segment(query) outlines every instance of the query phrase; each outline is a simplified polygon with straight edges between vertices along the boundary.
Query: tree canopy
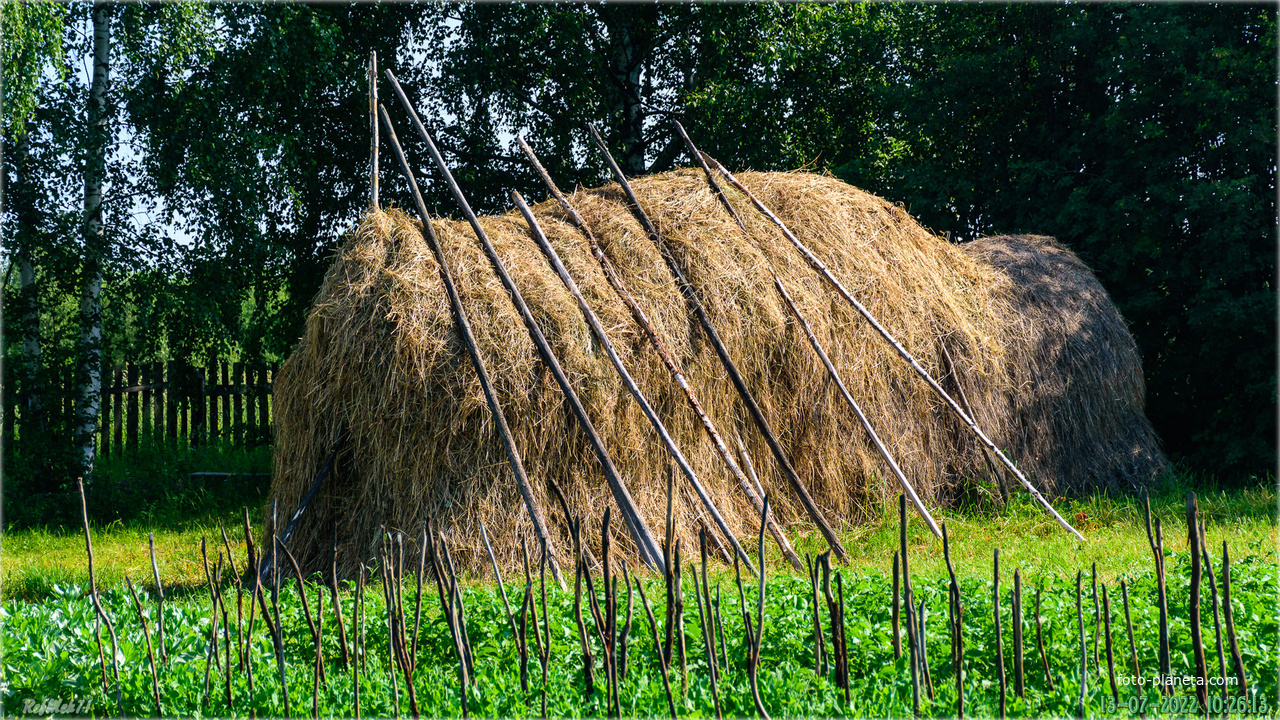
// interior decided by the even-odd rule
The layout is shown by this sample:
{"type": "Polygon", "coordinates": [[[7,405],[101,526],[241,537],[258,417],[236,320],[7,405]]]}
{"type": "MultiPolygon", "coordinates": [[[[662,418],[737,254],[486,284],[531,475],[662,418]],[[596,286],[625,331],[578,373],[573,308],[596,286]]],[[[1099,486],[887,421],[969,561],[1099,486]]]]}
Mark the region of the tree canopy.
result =
{"type": "MultiPolygon", "coordinates": [[[[1144,356],[1149,414],[1172,455],[1231,479],[1270,471],[1275,461],[1276,8],[1270,5],[710,4],[175,4],[113,6],[113,54],[107,113],[111,141],[104,198],[103,353],[114,360],[281,358],[290,352],[332,252],[367,205],[369,130],[366,71],[371,50],[400,77],[479,211],[501,210],[511,188],[539,198],[543,193],[514,148],[514,135],[523,133],[563,185],[600,183],[606,175],[581,126],[598,123],[630,174],[656,172],[689,162],[668,121],[678,117],[701,146],[731,168],[824,171],[903,205],[927,226],[958,241],[999,233],[1041,233],[1061,238],[1091,265],[1130,323],[1144,356]]],[[[10,272],[4,312],[18,318],[33,301],[39,322],[6,324],[6,381],[32,361],[51,378],[76,363],[76,294],[86,265],[79,234],[88,77],[77,69],[92,47],[88,7],[9,2],[3,5],[5,232],[9,262],[25,252],[33,269],[30,284],[10,272]],[[35,333],[43,350],[34,361],[21,341],[35,333]]],[[[434,212],[457,212],[432,171],[418,173],[434,212]]],[[[384,161],[383,202],[407,205],[404,183],[384,161]]],[[[411,133],[400,132],[412,157],[425,157],[411,133]]]]}

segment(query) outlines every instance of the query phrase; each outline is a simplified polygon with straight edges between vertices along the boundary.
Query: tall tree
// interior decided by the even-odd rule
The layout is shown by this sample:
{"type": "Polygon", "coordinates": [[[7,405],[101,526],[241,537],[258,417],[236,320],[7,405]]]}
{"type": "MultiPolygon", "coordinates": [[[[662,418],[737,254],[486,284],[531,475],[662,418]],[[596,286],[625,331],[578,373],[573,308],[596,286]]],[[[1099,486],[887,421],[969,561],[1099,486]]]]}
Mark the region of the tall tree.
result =
{"type": "Polygon", "coordinates": [[[78,375],[79,379],[76,438],[81,454],[81,469],[84,476],[91,476],[93,472],[101,392],[102,322],[100,297],[103,277],[102,266],[108,252],[103,224],[103,185],[106,175],[106,161],[108,134],[107,96],[109,76],[110,44],[110,4],[103,0],[95,0],[92,16],[93,30],[93,70],[87,110],[87,129],[85,149],[83,242],[84,254],[80,303],[81,329],[80,337],[81,357],[78,375]]]}

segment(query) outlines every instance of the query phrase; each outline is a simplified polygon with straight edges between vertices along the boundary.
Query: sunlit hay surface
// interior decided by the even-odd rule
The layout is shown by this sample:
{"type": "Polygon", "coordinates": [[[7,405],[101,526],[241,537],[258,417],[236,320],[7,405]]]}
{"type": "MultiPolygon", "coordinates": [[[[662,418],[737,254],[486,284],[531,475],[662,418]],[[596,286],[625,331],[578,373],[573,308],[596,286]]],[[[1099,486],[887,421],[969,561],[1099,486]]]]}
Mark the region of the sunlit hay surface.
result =
{"type": "Polygon", "coordinates": [[[1081,491],[1090,489],[1133,490],[1167,467],[1158,439],[1144,412],[1144,383],[1138,349],[1126,323],[1097,278],[1075,254],[1051,237],[1021,235],[984,238],[960,247],[973,258],[1001,270],[1012,282],[1001,285],[1000,291],[1017,312],[1007,318],[1003,332],[1013,379],[1011,432],[1006,437],[1013,455],[1040,477],[1053,479],[1058,491],[1081,491]]]}
{"type": "MultiPolygon", "coordinates": [[[[415,220],[393,210],[367,215],[343,245],[316,299],[301,340],[276,384],[276,455],[272,497],[279,500],[282,526],[309,486],[344,427],[351,431],[331,477],[308,509],[290,545],[307,569],[329,568],[332,526],[337,525],[339,575],[374,556],[382,528],[405,533],[409,548],[429,517],[464,570],[488,567],[477,523],[484,521],[502,567],[519,568],[521,538],[528,538],[536,563],[536,540],[474,372],[451,315],[436,264],[415,220]]],[[[696,171],[681,170],[634,181],[640,201],[665,237],[804,482],[834,527],[860,522],[900,491],[772,286],[770,267],[776,271],[907,475],[931,506],[951,500],[986,472],[976,445],[930,390],[845,302],[825,288],[791,245],[739,195],[732,198],[751,235],[745,238],[696,171]]],[[[1049,493],[1076,464],[1053,457],[1057,434],[1028,422],[1029,365],[1015,343],[1031,331],[1008,329],[1023,309],[1009,276],[924,230],[900,208],[832,178],[800,173],[743,173],[740,179],[787,223],[909,350],[950,389],[938,345],[945,341],[979,422],[1003,447],[1032,448],[1044,457],[1018,457],[1049,493]]],[[[442,219],[433,221],[483,356],[562,560],[570,556],[565,516],[546,484],[554,478],[573,513],[584,517],[584,539],[597,550],[604,511],[613,501],[596,459],[468,224],[442,219]]],[[[480,219],[597,427],[655,538],[662,536],[668,456],[517,213],[480,219]]],[[[629,211],[617,186],[577,191],[571,198],[678,362],[726,441],[741,433],[780,521],[794,533],[811,527],[654,245],[629,211]]],[[[720,460],[686,401],[601,271],[586,242],[552,201],[534,206],[536,216],[621,356],[739,537],[757,532],[757,515],[720,460]]],[[[705,512],[683,478],[677,485],[676,524],[689,549],[705,512]]],[[[613,544],[634,562],[634,547],[614,509],[613,544]]],[[[1086,419],[1122,410],[1097,396],[1086,419]]],[[[1069,451],[1097,454],[1105,449],[1077,442],[1069,451]]],[[[1086,483],[1121,484],[1115,477],[1090,477],[1086,483]]]]}

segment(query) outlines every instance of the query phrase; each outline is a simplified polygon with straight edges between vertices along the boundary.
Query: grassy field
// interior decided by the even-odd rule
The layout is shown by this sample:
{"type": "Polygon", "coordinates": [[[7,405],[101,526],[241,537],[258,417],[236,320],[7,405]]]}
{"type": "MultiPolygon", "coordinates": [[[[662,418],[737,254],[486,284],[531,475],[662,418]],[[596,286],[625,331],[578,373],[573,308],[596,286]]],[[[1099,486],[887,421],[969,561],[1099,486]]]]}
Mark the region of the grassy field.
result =
{"type": "MultiPolygon", "coordinates": [[[[1108,580],[1153,564],[1143,524],[1144,515],[1140,497],[1103,494],[1055,501],[1055,505],[1087,539],[1082,544],[1065,533],[1026,494],[1017,494],[1007,507],[932,511],[938,521],[947,523],[957,574],[970,578],[990,578],[993,548],[1000,547],[1004,565],[1010,573],[1016,566],[1031,574],[1065,577],[1096,562],[1101,577],[1108,580]]],[[[98,581],[106,586],[122,583],[125,573],[136,579],[151,577],[146,533],[154,530],[161,574],[166,585],[189,587],[205,583],[198,550],[201,537],[221,546],[220,522],[226,528],[238,564],[245,559],[241,512],[238,508],[204,513],[159,525],[142,521],[93,528],[98,581]]],[[[1186,544],[1185,492],[1196,489],[1211,543],[1229,539],[1234,552],[1278,562],[1276,492],[1268,485],[1242,490],[1208,491],[1184,475],[1157,489],[1151,497],[1152,512],[1165,526],[1166,547],[1181,548],[1186,544]]],[[[0,560],[0,596],[4,598],[37,599],[48,595],[55,585],[86,585],[88,580],[82,529],[74,528],[34,528],[5,532],[0,560]]],[[[888,571],[898,540],[897,505],[886,507],[875,522],[839,529],[849,556],[848,570],[888,571]]],[[[913,515],[909,517],[909,539],[913,568],[931,577],[946,574],[941,543],[913,515]]],[[[798,552],[816,554],[826,549],[820,534],[796,527],[792,540],[798,552]]],[[[261,529],[261,501],[250,505],[254,528],[261,529]]],[[[782,566],[776,547],[770,547],[772,564],[782,566]]]]}
{"type": "MultiPolygon", "coordinates": [[[[1117,582],[1127,581],[1141,674],[1155,672],[1157,614],[1153,567],[1138,501],[1131,497],[1099,495],[1056,503],[1086,536],[1085,544],[1071,540],[1026,499],[1000,510],[972,508],[938,514],[948,525],[965,604],[964,689],[967,715],[997,714],[991,549],[1001,548],[1003,652],[1010,680],[1009,716],[1073,715],[1079,694],[1079,648],[1075,612],[1075,572],[1085,570],[1085,626],[1091,656],[1094,628],[1087,570],[1096,561],[1100,580],[1114,594],[1112,635],[1119,674],[1132,676],[1117,582]],[[1010,589],[1013,569],[1023,572],[1026,697],[1014,699],[1010,589]],[[1050,690],[1034,644],[1034,590],[1042,586],[1045,642],[1054,689],[1050,690]]],[[[121,641],[121,707],[102,681],[80,531],[29,529],[4,534],[3,660],[0,695],[7,714],[46,710],[53,699],[78,713],[144,715],[154,712],[143,632],[121,580],[126,574],[151,586],[145,525],[120,523],[94,529],[99,585],[121,641]]],[[[888,508],[877,522],[842,532],[851,562],[843,568],[851,683],[849,703],[830,672],[816,677],[808,582],[771,557],[760,675],[762,700],[773,716],[893,716],[911,714],[910,664],[892,654],[890,557],[897,544],[897,508],[888,508]]],[[[219,522],[225,523],[238,555],[242,553],[240,514],[222,510],[155,531],[166,590],[165,621],[169,661],[160,665],[160,692],[165,715],[283,715],[286,707],[272,648],[260,621],[248,651],[256,681],[252,693],[233,653],[230,693],[214,666],[205,696],[210,605],[198,552],[202,536],[220,545],[219,522]]],[[[1275,708],[1279,593],[1275,492],[1267,487],[1221,492],[1200,488],[1199,498],[1217,571],[1222,540],[1228,541],[1233,557],[1232,603],[1252,702],[1275,708]]],[[[462,578],[468,631],[475,650],[477,675],[468,691],[471,714],[479,716],[536,716],[541,712],[542,683],[535,657],[528,692],[520,689],[515,642],[491,577],[462,578]]],[[[927,601],[928,653],[936,697],[923,700],[922,714],[954,715],[957,697],[947,629],[946,574],[940,543],[912,518],[909,547],[917,596],[927,601]]],[[[550,716],[597,716],[605,714],[600,642],[593,638],[598,686],[587,694],[571,594],[548,588],[551,645],[546,701],[550,716]]],[[[1185,478],[1168,483],[1152,496],[1153,511],[1165,524],[1172,665],[1177,674],[1192,667],[1187,611],[1189,554],[1185,551],[1185,478]]],[[[414,684],[423,716],[458,716],[461,712],[456,660],[436,596],[427,593],[414,684]]],[[[721,586],[727,662],[719,687],[724,716],[755,715],[746,675],[743,623],[731,570],[713,567],[711,582],[721,586]]],[[[621,688],[624,716],[666,716],[667,706],[657,658],[637,596],[635,624],[628,639],[630,666],[621,688]]],[[[359,675],[363,716],[396,713],[382,594],[375,584],[368,590],[367,657],[359,675]]],[[[292,583],[280,595],[291,715],[311,714],[315,650],[292,583]]],[[[687,677],[674,664],[672,681],[679,716],[715,716],[695,599],[686,584],[687,677]]],[[[326,607],[323,655],[330,675],[314,697],[321,716],[353,716],[356,679],[341,661],[331,608],[326,607]]],[[[1135,688],[1121,687],[1121,708],[1111,708],[1104,653],[1100,667],[1087,669],[1086,714],[1129,714],[1123,703],[1139,697],[1135,688]]],[[[1210,673],[1218,674],[1213,622],[1207,595],[1201,615],[1210,673]]],[[[664,592],[660,577],[642,578],[661,624],[664,592]]],[[[352,590],[340,593],[349,635],[354,635],[352,590]]],[[[798,536],[797,550],[815,552],[824,549],[818,536],[798,536]]],[[[1180,714],[1159,712],[1159,695],[1146,687],[1147,715],[1180,714]]],[[[400,676],[398,713],[409,715],[407,693],[400,676]]],[[[519,606],[525,588],[508,583],[513,603],[519,606]]],[[[146,612],[154,621],[155,607],[145,597],[146,612]]],[[[307,591],[314,611],[316,586],[307,591]]],[[[234,608],[229,635],[236,637],[234,608]]]]}

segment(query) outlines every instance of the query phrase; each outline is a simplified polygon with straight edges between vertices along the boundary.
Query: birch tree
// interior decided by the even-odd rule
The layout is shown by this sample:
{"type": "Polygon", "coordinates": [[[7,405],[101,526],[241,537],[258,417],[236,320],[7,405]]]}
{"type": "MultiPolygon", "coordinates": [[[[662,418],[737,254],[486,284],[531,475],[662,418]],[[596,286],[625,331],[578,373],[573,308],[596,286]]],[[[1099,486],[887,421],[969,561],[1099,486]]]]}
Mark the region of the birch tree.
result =
{"type": "Polygon", "coordinates": [[[79,378],[76,439],[80,449],[81,472],[85,476],[92,476],[95,456],[95,443],[101,397],[102,321],[101,310],[102,269],[107,250],[104,231],[102,209],[108,135],[107,94],[109,78],[110,36],[110,5],[102,0],[94,2],[92,17],[93,31],[93,66],[88,105],[84,181],[84,216],[83,224],[84,260],[80,308],[81,322],[79,378]]]}

